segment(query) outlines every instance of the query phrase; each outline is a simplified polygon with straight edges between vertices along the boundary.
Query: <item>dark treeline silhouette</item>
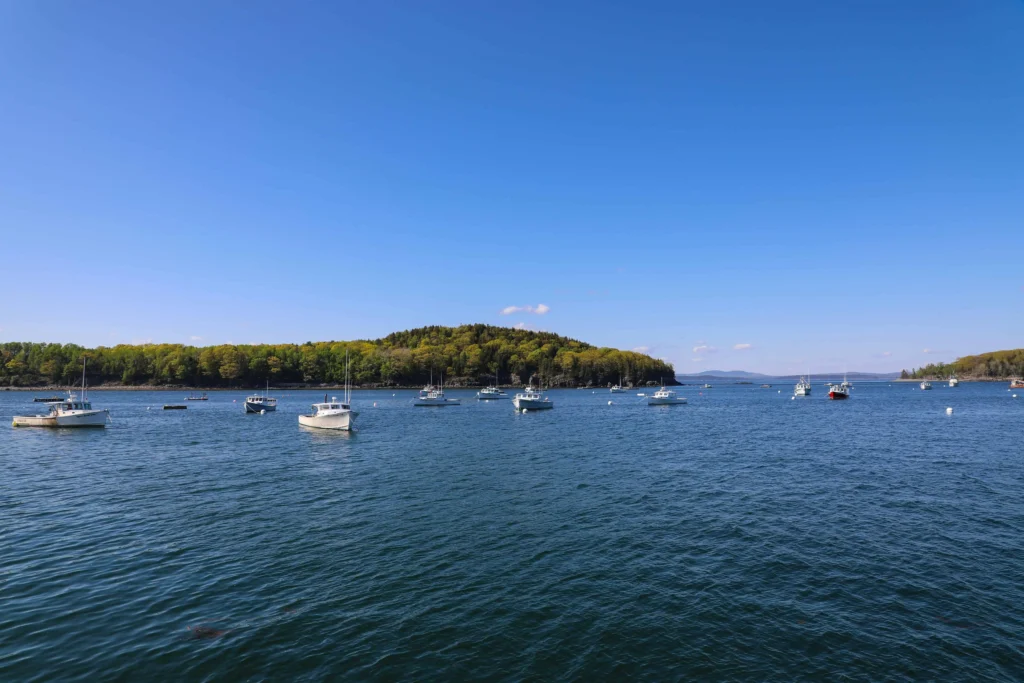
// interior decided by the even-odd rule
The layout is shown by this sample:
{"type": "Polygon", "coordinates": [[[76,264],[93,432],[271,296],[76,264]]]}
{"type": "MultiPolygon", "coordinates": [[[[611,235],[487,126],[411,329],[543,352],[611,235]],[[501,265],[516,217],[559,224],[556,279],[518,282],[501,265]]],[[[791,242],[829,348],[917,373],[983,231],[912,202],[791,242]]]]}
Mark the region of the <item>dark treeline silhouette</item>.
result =
{"type": "Polygon", "coordinates": [[[900,377],[907,379],[946,378],[953,374],[961,378],[994,379],[1004,379],[1012,377],[1024,377],[1024,349],[1014,349],[987,353],[959,358],[952,363],[943,363],[931,364],[910,371],[904,370],[900,377]]]}
{"type": "Polygon", "coordinates": [[[623,380],[637,384],[675,380],[672,365],[640,353],[601,348],[554,334],[477,324],[453,328],[434,326],[394,333],[379,340],[293,344],[224,345],[204,347],[169,344],[121,345],[89,349],[71,344],[9,342],[0,344],[0,386],[74,385],[81,380],[83,358],[87,359],[88,382],[92,385],[104,384],[209,387],[258,386],[269,380],[272,384],[343,384],[347,352],[350,359],[353,382],[358,385],[407,386],[423,384],[443,371],[447,384],[488,383],[498,372],[501,383],[524,383],[532,377],[554,386],[596,386],[623,380]]]}

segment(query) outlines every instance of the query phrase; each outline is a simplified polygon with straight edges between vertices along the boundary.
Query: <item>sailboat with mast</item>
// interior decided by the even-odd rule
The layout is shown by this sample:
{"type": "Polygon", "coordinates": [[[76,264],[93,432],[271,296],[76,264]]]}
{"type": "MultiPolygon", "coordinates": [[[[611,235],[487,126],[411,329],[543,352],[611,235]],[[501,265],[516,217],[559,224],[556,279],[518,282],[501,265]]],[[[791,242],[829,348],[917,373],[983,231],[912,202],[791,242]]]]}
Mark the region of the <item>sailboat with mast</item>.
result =
{"type": "Polygon", "coordinates": [[[312,428],[345,431],[354,431],[354,420],[359,414],[351,409],[351,393],[349,359],[348,353],[346,352],[345,384],[343,398],[340,402],[333,396],[329,402],[326,392],[323,402],[312,404],[312,413],[298,416],[298,421],[301,426],[312,428]]]}
{"type": "Polygon", "coordinates": [[[508,399],[507,393],[500,389],[498,385],[498,373],[496,370],[495,379],[495,384],[481,389],[477,394],[478,400],[491,400],[508,399]]]}

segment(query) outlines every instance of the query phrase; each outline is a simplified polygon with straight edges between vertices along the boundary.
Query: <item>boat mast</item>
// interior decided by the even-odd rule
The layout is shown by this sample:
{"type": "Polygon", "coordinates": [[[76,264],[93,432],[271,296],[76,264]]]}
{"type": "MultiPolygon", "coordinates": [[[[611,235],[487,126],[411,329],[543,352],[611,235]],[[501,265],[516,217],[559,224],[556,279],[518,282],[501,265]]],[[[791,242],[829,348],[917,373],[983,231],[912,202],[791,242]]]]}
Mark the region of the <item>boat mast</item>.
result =
{"type": "Polygon", "coordinates": [[[82,387],[82,401],[86,400],[85,386],[86,378],[86,365],[87,359],[83,356],[83,364],[82,387]]]}

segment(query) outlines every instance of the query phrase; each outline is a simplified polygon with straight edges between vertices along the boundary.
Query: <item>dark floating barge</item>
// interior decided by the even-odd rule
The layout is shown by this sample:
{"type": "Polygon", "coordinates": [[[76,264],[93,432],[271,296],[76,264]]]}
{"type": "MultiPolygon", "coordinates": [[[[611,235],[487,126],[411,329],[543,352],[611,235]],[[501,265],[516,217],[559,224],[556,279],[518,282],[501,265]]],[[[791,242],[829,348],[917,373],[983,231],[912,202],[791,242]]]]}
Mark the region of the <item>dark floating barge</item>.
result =
{"type": "Polygon", "coordinates": [[[39,397],[33,398],[33,402],[38,403],[56,403],[61,402],[65,399],[55,396],[53,397],[39,397]]]}
{"type": "Polygon", "coordinates": [[[186,410],[188,406],[182,405],[164,405],[163,408],[165,410],[186,410]]]}

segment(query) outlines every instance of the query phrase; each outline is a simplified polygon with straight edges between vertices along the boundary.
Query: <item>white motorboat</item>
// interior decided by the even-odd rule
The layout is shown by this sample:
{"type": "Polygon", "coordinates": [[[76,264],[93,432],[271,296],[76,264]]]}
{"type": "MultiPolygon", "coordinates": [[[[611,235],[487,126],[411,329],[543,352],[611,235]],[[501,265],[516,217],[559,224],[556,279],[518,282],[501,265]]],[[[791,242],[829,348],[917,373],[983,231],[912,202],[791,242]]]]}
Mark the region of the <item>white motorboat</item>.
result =
{"type": "Polygon", "coordinates": [[[948,382],[948,386],[951,387],[957,387],[959,383],[959,379],[956,376],[952,375],[949,378],[948,382]]]}
{"type": "Polygon", "coordinates": [[[610,388],[610,393],[626,393],[627,389],[622,385],[622,380],[620,375],[620,382],[610,388]]]}
{"type": "Polygon", "coordinates": [[[68,391],[68,397],[58,402],[50,403],[47,414],[31,416],[13,416],[12,427],[52,427],[56,428],[87,427],[105,427],[109,417],[109,411],[105,409],[93,409],[92,405],[88,398],[85,383],[85,361],[83,359],[82,397],[80,401],[73,392],[68,391]]]}
{"type": "Polygon", "coordinates": [[[482,389],[477,393],[478,400],[493,400],[508,399],[508,394],[498,387],[498,375],[496,373],[494,386],[489,386],[482,389]]]}
{"type": "Polygon", "coordinates": [[[812,392],[812,386],[809,377],[807,378],[801,377],[801,378],[795,387],[794,394],[796,396],[810,396],[812,392]]]}
{"type": "Polygon", "coordinates": [[[663,386],[648,398],[648,406],[663,405],[679,405],[687,403],[687,398],[678,396],[674,390],[670,390],[663,386]]]}
{"type": "Polygon", "coordinates": [[[420,391],[418,396],[414,402],[414,406],[419,407],[433,407],[456,406],[461,404],[461,399],[452,399],[446,398],[443,389],[443,375],[442,373],[440,386],[435,387],[430,383],[420,391]]]}
{"type": "Polygon", "coordinates": [[[920,383],[920,389],[923,390],[931,390],[932,388],[932,384],[928,381],[924,381],[920,383]]]}
{"type": "Polygon", "coordinates": [[[345,391],[343,400],[339,402],[336,397],[332,397],[331,401],[327,401],[327,394],[324,395],[324,402],[312,404],[312,412],[307,415],[298,415],[298,421],[301,426],[312,428],[345,431],[354,431],[354,420],[359,414],[351,409],[351,389],[349,381],[349,358],[346,352],[345,391]]]}
{"type": "Polygon", "coordinates": [[[246,398],[244,404],[244,409],[245,413],[256,413],[276,411],[277,403],[277,399],[269,396],[269,381],[264,395],[253,395],[246,398]]]}
{"type": "Polygon", "coordinates": [[[513,399],[514,409],[523,411],[532,410],[541,410],[553,408],[553,402],[539,389],[535,390],[531,387],[526,387],[522,393],[517,393],[513,399]]]}

